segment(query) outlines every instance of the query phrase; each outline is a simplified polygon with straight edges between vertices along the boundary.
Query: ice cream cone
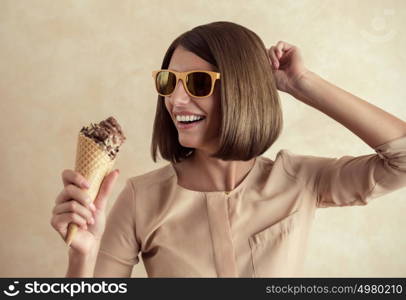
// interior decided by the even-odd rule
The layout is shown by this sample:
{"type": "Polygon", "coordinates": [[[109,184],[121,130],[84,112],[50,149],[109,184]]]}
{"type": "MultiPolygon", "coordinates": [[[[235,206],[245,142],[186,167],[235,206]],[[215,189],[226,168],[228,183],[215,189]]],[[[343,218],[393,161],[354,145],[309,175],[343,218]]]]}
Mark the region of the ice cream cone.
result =
{"type": "MultiPolygon", "coordinates": [[[[79,133],[77,147],[75,167],[75,171],[79,172],[90,183],[90,188],[86,190],[90,198],[92,204],[98,193],[101,184],[105,176],[112,170],[115,160],[110,157],[107,152],[102,149],[95,141],[87,137],[81,133],[79,133]]],[[[74,223],[70,223],[66,234],[65,241],[69,247],[78,228],[78,226],[74,223]]]]}

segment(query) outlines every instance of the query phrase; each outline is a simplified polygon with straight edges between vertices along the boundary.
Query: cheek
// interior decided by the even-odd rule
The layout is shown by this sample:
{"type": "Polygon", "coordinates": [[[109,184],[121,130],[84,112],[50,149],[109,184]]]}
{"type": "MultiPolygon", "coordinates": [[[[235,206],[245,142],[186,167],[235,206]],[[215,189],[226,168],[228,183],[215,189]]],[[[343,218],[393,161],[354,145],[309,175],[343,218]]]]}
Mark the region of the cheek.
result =
{"type": "Polygon", "coordinates": [[[202,103],[202,109],[211,117],[217,117],[220,113],[220,105],[221,105],[219,97],[214,94],[208,98],[207,97],[207,101],[203,102],[202,103]]]}

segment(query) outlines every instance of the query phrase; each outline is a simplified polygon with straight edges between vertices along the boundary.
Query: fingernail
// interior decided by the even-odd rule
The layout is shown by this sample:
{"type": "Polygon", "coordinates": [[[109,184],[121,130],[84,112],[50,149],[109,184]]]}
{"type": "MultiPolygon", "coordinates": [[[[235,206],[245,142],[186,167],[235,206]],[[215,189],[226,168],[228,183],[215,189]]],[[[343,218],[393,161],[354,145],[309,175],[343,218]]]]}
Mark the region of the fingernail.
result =
{"type": "Polygon", "coordinates": [[[118,169],[116,169],[117,174],[120,174],[120,170],[118,169]]]}
{"type": "Polygon", "coordinates": [[[274,67],[277,68],[278,68],[278,66],[277,62],[274,62],[274,67]]]}
{"type": "Polygon", "coordinates": [[[94,204],[92,203],[91,202],[90,207],[93,211],[96,211],[96,208],[94,204]]]}

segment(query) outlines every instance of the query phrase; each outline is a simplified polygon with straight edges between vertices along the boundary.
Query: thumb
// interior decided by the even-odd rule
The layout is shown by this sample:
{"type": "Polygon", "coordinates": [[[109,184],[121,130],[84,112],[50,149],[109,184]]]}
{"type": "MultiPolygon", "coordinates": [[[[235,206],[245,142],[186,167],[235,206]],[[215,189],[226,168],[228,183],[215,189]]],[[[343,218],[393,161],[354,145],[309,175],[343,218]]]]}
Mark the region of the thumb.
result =
{"type": "Polygon", "coordinates": [[[109,195],[117,179],[119,174],[119,170],[117,169],[107,174],[109,175],[105,176],[101,185],[97,196],[94,202],[94,204],[97,210],[99,210],[104,211],[107,201],[109,195]]]}

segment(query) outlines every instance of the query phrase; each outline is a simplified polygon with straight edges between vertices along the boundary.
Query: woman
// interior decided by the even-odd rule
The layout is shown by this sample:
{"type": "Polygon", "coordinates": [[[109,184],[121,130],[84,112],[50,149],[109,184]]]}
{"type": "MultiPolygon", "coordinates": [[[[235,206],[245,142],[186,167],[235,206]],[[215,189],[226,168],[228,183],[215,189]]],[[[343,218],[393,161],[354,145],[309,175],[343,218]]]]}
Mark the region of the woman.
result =
{"type": "Polygon", "coordinates": [[[152,142],[152,158],[156,161],[158,151],[170,164],[146,174],[130,178],[111,210],[105,227],[105,208],[107,199],[118,175],[117,171],[111,172],[105,179],[93,207],[87,204],[85,178],[71,170],[65,170],[62,175],[65,188],[57,198],[51,224],[64,238],[69,221],[82,226],[69,250],[69,266],[66,276],[129,277],[141,253],[148,275],[154,277],[282,277],[299,276],[303,264],[307,240],[316,207],[364,205],[371,199],[406,186],[406,123],[373,105],[329,83],[305,67],[298,48],[282,41],[267,50],[258,36],[246,28],[230,22],[215,22],[194,28],[178,37],[170,46],[164,58],[161,69],[152,73],[158,97],[152,142]],[[282,116],[277,89],[287,93],[328,115],[345,126],[375,150],[377,154],[352,157],[331,158],[299,155],[286,150],[279,150],[274,161],[261,155],[276,141],[282,129],[282,116]]]}

